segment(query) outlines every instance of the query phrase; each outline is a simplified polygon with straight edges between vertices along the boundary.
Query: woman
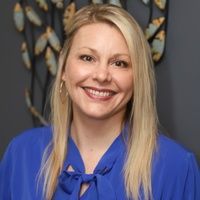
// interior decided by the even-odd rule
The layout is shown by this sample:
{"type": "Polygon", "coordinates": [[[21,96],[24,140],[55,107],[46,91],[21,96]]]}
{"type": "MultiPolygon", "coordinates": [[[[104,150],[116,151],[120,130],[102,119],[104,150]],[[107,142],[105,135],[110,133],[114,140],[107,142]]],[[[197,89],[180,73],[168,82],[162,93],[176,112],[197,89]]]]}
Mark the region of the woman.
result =
{"type": "Polygon", "coordinates": [[[0,198],[5,199],[57,199],[107,200],[148,199],[180,199],[195,200],[200,199],[199,189],[200,185],[200,178],[198,168],[193,155],[171,140],[158,133],[157,123],[158,124],[155,101],[155,88],[153,67],[149,48],[141,30],[133,18],[123,9],[109,5],[91,5],[78,10],[67,31],[67,39],[60,54],[59,67],[55,82],[52,91],[52,126],[30,130],[13,140],[9,146],[1,163],[0,172],[0,198]]]}

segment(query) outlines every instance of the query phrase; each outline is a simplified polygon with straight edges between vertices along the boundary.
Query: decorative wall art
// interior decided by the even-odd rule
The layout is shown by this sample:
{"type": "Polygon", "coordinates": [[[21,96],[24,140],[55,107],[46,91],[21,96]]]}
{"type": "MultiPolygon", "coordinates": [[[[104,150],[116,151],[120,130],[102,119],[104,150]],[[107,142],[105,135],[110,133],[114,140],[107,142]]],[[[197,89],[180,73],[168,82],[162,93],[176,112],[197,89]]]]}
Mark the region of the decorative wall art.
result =
{"type": "MultiPolygon", "coordinates": [[[[25,90],[25,98],[27,106],[32,116],[34,125],[45,125],[48,123],[44,116],[45,104],[48,92],[48,88],[57,71],[57,61],[59,52],[61,49],[61,45],[65,38],[64,23],[66,28],[76,11],[76,2],[73,0],[68,1],[62,0],[37,0],[33,1],[25,0],[20,0],[15,4],[13,13],[14,17],[14,23],[17,31],[21,33],[23,39],[21,47],[21,54],[24,65],[30,76],[30,81],[25,90]],[[43,72],[41,75],[41,67],[43,72]],[[38,96],[38,88],[40,92],[38,96]]],[[[151,47],[152,55],[155,65],[162,60],[164,54],[167,28],[168,12],[168,0],[135,0],[145,5],[149,12],[148,24],[144,30],[144,33],[151,47]],[[156,11],[156,17],[154,14],[156,11]]],[[[88,4],[107,3],[114,4],[129,10],[131,8],[127,8],[128,0],[123,1],[117,0],[92,0],[88,2],[88,4]]]]}

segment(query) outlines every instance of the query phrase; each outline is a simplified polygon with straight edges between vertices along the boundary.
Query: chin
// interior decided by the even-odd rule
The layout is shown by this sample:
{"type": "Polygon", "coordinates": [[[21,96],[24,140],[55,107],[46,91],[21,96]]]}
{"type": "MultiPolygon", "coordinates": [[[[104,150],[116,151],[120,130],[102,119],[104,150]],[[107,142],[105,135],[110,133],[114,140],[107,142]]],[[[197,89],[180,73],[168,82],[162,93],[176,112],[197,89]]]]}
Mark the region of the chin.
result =
{"type": "Polygon", "coordinates": [[[125,112],[124,110],[120,110],[113,112],[115,111],[105,112],[97,112],[97,108],[95,112],[90,111],[92,112],[88,112],[84,114],[88,117],[87,118],[94,120],[106,120],[114,118],[116,119],[117,118],[121,119],[121,116],[124,116],[125,112]]]}
{"type": "Polygon", "coordinates": [[[93,113],[89,113],[85,115],[87,116],[87,117],[93,120],[104,120],[109,118],[111,117],[107,114],[93,113]]]}

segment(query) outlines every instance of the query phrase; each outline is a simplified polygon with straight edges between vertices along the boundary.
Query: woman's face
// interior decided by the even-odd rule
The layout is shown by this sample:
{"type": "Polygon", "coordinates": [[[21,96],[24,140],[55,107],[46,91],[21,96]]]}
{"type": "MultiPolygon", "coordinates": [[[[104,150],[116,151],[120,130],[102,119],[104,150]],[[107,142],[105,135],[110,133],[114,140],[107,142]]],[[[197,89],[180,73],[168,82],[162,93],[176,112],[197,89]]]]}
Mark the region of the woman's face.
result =
{"type": "Polygon", "coordinates": [[[64,80],[69,94],[72,100],[73,112],[73,117],[80,116],[95,119],[107,119],[116,116],[120,119],[124,116],[128,101],[132,98],[133,84],[133,73],[128,48],[122,34],[113,26],[103,23],[94,23],[89,25],[86,25],[80,28],[74,37],[71,48],[69,53],[64,71],[62,75],[62,80],[64,80]]]}

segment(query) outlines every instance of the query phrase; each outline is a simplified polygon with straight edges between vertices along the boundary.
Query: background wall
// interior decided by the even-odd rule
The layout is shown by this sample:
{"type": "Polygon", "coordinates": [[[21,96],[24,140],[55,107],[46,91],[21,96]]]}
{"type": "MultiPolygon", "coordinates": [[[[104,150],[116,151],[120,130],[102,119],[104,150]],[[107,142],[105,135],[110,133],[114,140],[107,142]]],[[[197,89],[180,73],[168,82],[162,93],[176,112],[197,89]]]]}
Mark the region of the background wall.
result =
{"type": "MultiPolygon", "coordinates": [[[[169,10],[168,32],[167,43],[167,50],[163,61],[156,67],[156,71],[158,90],[157,102],[160,121],[163,126],[170,136],[194,152],[200,161],[200,158],[200,71],[200,28],[199,24],[200,14],[200,0],[193,0],[187,1],[177,0],[175,1],[170,1],[169,10]]],[[[32,127],[32,121],[25,105],[24,94],[24,89],[28,83],[28,74],[22,63],[20,49],[22,39],[20,34],[16,31],[13,22],[12,15],[13,7],[16,1],[10,0],[5,0],[0,2],[0,87],[0,150],[0,159],[6,147],[11,139],[25,129],[32,127]]],[[[142,23],[141,17],[144,13],[138,8],[139,4],[135,2],[140,0],[128,1],[128,10],[142,23]]],[[[87,1],[77,1],[78,7],[85,5],[87,1]]]]}

